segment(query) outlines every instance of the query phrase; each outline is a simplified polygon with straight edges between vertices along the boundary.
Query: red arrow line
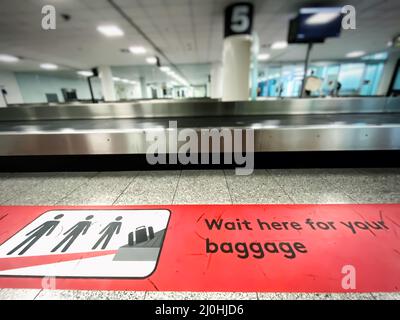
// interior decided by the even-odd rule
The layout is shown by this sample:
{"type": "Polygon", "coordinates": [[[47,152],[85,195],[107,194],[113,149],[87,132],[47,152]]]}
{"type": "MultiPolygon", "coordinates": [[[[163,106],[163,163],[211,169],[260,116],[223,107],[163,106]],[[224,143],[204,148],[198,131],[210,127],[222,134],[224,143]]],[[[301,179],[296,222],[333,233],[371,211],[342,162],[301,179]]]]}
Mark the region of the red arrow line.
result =
{"type": "Polygon", "coordinates": [[[107,255],[115,254],[118,250],[110,250],[106,251],[100,251],[88,252],[65,254],[58,254],[39,256],[16,257],[4,258],[0,258],[0,271],[21,268],[26,267],[30,267],[40,265],[77,260],[107,255]]]}

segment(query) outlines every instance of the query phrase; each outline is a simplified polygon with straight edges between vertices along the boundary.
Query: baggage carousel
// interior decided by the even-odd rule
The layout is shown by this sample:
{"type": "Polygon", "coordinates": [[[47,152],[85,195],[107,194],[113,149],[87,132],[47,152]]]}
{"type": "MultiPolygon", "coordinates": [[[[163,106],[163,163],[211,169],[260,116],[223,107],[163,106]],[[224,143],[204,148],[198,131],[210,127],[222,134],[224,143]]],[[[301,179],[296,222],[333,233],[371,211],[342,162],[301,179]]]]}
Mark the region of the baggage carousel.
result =
{"type": "MultiPolygon", "coordinates": [[[[400,98],[375,97],[377,98],[344,98],[286,99],[249,102],[191,101],[149,101],[129,103],[79,104],[13,106],[0,109],[0,158],[27,156],[144,155],[153,141],[148,141],[147,134],[156,132],[164,133],[168,140],[172,132],[171,121],[176,121],[177,131],[188,128],[194,129],[199,133],[198,138],[202,139],[201,130],[212,129],[232,131],[236,129],[251,129],[254,134],[254,152],[266,154],[300,152],[305,153],[327,151],[341,152],[346,151],[400,151],[400,98]]],[[[178,149],[185,141],[177,141],[178,149]]],[[[244,143],[244,138],[235,143],[244,143]]]]}

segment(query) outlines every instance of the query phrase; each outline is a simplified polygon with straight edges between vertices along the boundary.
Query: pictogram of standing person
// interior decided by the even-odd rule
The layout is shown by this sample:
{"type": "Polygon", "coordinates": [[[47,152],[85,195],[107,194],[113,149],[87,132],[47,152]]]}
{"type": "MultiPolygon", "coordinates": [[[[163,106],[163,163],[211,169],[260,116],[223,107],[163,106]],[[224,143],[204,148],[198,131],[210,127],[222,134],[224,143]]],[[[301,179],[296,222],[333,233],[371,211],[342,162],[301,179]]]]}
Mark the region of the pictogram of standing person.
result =
{"type": "Polygon", "coordinates": [[[18,255],[22,255],[31,247],[41,238],[44,236],[48,236],[52,233],[59,223],[57,220],[61,219],[64,215],[60,214],[54,217],[55,220],[46,221],[41,225],[26,234],[26,236],[30,236],[27,238],[21,243],[7,254],[7,255],[11,255],[12,254],[25,245],[26,245],[24,249],[20,251],[18,255]]]}
{"type": "Polygon", "coordinates": [[[122,222],[119,221],[123,218],[119,215],[115,220],[107,225],[99,234],[103,234],[102,235],[93,247],[92,249],[96,249],[100,244],[103,240],[105,240],[101,248],[103,250],[105,249],[110,241],[114,234],[119,234],[119,233],[121,229],[122,222]]]}
{"type": "Polygon", "coordinates": [[[87,216],[85,221],[81,221],[79,222],[63,234],[67,236],[54,248],[53,248],[51,252],[57,251],[65,242],[66,244],[64,247],[61,252],[66,252],[68,249],[73,243],[81,234],[85,235],[89,228],[91,224],[90,220],[93,218],[93,215],[88,215],[90,216],[87,216]]]}

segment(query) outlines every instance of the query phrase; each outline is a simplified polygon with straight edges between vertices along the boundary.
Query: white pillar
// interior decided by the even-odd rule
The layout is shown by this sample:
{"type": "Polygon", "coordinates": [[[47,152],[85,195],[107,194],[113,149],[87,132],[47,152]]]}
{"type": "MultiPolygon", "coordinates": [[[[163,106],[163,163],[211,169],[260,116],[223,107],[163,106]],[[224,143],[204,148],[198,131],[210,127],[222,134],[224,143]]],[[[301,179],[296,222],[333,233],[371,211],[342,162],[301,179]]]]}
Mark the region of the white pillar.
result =
{"type": "Polygon", "coordinates": [[[250,96],[252,101],[255,101],[257,97],[258,79],[258,65],[259,45],[259,38],[257,33],[253,31],[252,37],[253,41],[251,51],[251,64],[253,67],[251,70],[251,92],[250,96]]]}
{"type": "Polygon", "coordinates": [[[142,99],[146,99],[148,97],[147,92],[145,77],[141,76],[139,79],[140,83],[141,97],[142,99]]]}
{"type": "Polygon", "coordinates": [[[214,99],[218,99],[222,98],[223,83],[222,74],[222,64],[220,63],[213,63],[211,67],[210,76],[210,97],[214,99]]]}
{"type": "Polygon", "coordinates": [[[224,39],[223,50],[223,82],[222,101],[234,101],[249,100],[250,91],[249,75],[251,58],[251,47],[252,43],[251,36],[247,35],[233,35],[235,36],[230,36],[224,39]]]}
{"type": "Polygon", "coordinates": [[[101,80],[101,83],[102,93],[105,101],[117,101],[116,97],[112,74],[111,69],[109,66],[102,66],[98,67],[99,76],[101,80]]]}

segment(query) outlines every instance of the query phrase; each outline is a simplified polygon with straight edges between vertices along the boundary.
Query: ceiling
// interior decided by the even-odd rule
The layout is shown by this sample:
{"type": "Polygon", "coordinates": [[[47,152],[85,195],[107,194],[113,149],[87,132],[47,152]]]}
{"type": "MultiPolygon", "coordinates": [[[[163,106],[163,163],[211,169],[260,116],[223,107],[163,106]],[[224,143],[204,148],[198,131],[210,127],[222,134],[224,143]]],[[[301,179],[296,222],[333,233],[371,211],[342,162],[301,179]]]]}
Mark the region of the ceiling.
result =
{"type": "MultiPolygon", "coordinates": [[[[121,49],[134,45],[142,45],[151,50],[151,46],[110,4],[107,0],[1,0],[0,13],[0,52],[19,56],[25,59],[16,64],[0,64],[0,69],[10,69],[16,71],[37,70],[40,62],[54,63],[67,68],[85,69],[100,65],[122,66],[127,65],[146,65],[145,57],[121,52],[121,49]],[[41,30],[41,7],[47,4],[53,4],[57,11],[57,30],[41,30]],[[115,24],[124,30],[125,36],[121,38],[107,38],[97,32],[96,26],[107,23],[115,24]],[[70,21],[64,21],[59,14],[71,15],[70,21]]],[[[114,0],[132,20],[165,54],[175,64],[187,64],[216,62],[221,60],[223,33],[223,13],[225,6],[233,1],[226,0],[114,0]]],[[[329,39],[324,45],[315,45],[311,58],[321,60],[342,59],[348,51],[363,50],[369,53],[385,50],[388,41],[400,32],[400,0],[368,0],[330,1],[324,0],[323,4],[354,4],[357,14],[357,30],[343,30],[340,39],[329,39]]],[[[272,42],[286,39],[289,18],[293,16],[300,6],[315,3],[315,1],[275,0],[254,0],[255,12],[254,29],[259,35],[262,51],[271,53],[271,61],[295,61],[304,60],[305,45],[290,45],[287,49],[271,51],[269,47],[272,42]]]]}
{"type": "MultiPolygon", "coordinates": [[[[145,78],[147,83],[158,82],[170,82],[174,80],[163,72],[156,66],[114,66],[112,69],[113,76],[114,76],[131,80],[140,81],[140,77],[145,78]]],[[[179,67],[180,71],[190,80],[191,85],[198,85],[207,83],[210,72],[210,64],[204,63],[199,64],[180,64],[179,67]]]]}

